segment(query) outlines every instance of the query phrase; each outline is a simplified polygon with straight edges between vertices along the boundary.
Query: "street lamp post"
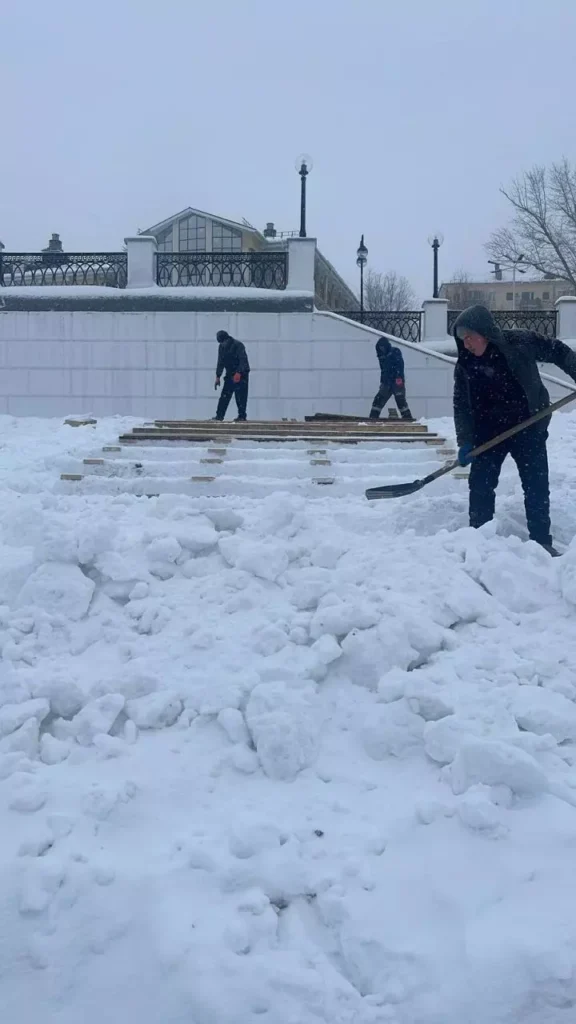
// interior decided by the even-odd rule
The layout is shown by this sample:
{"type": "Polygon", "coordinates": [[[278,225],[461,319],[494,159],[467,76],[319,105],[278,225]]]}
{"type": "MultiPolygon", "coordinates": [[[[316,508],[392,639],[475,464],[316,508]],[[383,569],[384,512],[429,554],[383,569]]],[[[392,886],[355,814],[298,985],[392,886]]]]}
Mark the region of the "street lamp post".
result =
{"type": "Polygon", "coordinates": [[[296,161],[295,166],[301,178],[300,226],[299,237],[303,238],[307,238],[306,229],[306,198],[307,178],[312,169],[313,163],[311,157],[306,154],[302,154],[296,161]]]}
{"type": "Polygon", "coordinates": [[[357,265],[360,269],[360,319],[362,323],[364,319],[364,268],[367,262],[368,254],[368,250],[364,242],[364,235],[361,236],[360,244],[357,250],[357,265]]]}
{"type": "Polygon", "coordinates": [[[442,233],[435,233],[434,236],[429,236],[428,241],[433,250],[433,298],[437,299],[439,296],[438,271],[438,251],[444,239],[442,233]]]}

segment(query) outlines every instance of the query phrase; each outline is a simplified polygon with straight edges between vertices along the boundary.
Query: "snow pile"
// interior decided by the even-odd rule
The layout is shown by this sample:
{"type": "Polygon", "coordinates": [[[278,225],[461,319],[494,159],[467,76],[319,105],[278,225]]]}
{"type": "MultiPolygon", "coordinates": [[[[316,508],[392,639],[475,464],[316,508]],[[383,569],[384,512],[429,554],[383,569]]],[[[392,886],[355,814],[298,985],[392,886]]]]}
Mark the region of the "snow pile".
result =
{"type": "MultiPolygon", "coordinates": [[[[83,436],[0,420],[5,453],[0,529],[3,569],[0,593],[0,962],[0,1001],[6,1021],[111,1024],[234,1024],[260,1020],[278,1024],[567,1024],[576,1007],[576,910],[572,884],[576,828],[576,541],[559,561],[514,535],[510,525],[522,512],[517,484],[506,477],[498,522],[476,532],[465,528],[465,483],[452,481],[406,502],[370,506],[361,498],[311,500],[280,494],[264,500],[63,496],[51,491],[46,465],[55,455],[78,454],[119,432],[112,421],[83,436]]],[[[567,442],[576,432],[576,418],[566,417],[551,453],[557,512],[570,521],[576,470],[567,442]]]]}

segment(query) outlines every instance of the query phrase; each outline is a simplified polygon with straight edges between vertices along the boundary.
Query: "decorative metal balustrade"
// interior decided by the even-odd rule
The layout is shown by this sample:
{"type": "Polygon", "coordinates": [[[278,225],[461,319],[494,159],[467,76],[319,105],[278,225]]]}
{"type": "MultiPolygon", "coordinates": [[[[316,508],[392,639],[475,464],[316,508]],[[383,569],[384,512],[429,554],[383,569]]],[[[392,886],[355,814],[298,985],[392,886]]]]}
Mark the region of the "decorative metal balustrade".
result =
{"type": "Polygon", "coordinates": [[[418,343],[421,339],[421,333],[422,315],[421,311],[365,311],[362,315],[359,310],[343,312],[338,310],[338,314],[362,323],[367,326],[383,333],[392,335],[406,341],[418,343]]]}
{"type": "Polygon", "coordinates": [[[127,252],[101,253],[65,253],[52,252],[30,253],[8,253],[0,251],[0,286],[58,286],[62,285],[99,286],[118,288],[125,288],[127,281],[127,252]]]}
{"type": "MultiPolygon", "coordinates": [[[[557,327],[557,310],[519,310],[515,311],[501,310],[495,310],[491,314],[498,327],[503,330],[514,329],[520,329],[534,331],[550,338],[555,338],[557,327]]],[[[448,333],[452,336],[454,323],[460,312],[456,310],[448,310],[448,333]]]]}
{"type": "Polygon", "coordinates": [[[287,253],[281,252],[216,253],[212,252],[160,252],[156,254],[157,268],[157,285],[167,287],[249,287],[278,290],[285,290],[287,282],[287,253]]]}

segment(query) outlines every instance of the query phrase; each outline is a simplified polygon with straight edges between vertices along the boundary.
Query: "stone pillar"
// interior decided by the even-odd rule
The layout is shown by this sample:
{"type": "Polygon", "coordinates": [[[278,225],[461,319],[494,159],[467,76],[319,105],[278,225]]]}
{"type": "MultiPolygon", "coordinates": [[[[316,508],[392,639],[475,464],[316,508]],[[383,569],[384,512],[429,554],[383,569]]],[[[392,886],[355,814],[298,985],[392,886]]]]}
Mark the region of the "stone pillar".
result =
{"type": "Polygon", "coordinates": [[[288,243],[288,274],[287,289],[308,292],[314,294],[315,289],[314,280],[316,246],[316,238],[289,238],[288,243]]]}
{"type": "Polygon", "coordinates": [[[156,285],[156,276],[155,255],[158,247],[155,236],[141,235],[125,238],[125,243],[127,247],[127,288],[148,288],[156,285]]]}
{"type": "Polygon", "coordinates": [[[576,296],[562,296],[555,303],[557,311],[557,321],[556,336],[560,339],[566,341],[572,340],[576,342],[576,296]]]}
{"type": "Polygon", "coordinates": [[[422,305],[423,314],[422,344],[433,341],[446,341],[448,338],[448,301],[444,299],[430,299],[424,301],[422,305]]]}

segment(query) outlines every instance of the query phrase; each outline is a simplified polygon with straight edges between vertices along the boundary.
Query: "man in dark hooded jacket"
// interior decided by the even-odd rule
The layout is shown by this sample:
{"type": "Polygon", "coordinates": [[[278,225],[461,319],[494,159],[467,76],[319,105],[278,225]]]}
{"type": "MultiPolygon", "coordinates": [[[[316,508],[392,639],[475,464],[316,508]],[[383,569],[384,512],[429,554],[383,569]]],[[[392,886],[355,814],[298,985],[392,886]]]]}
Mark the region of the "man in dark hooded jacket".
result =
{"type": "Polygon", "coordinates": [[[369,419],[378,419],[382,410],[393,395],[403,420],[412,420],[412,416],[406,400],[404,369],[404,362],[401,352],[397,347],[393,347],[387,338],[381,337],[376,344],[376,351],[380,366],[381,373],[379,390],[374,399],[369,419]]]}
{"type": "Polygon", "coordinates": [[[556,339],[548,339],[535,332],[524,330],[500,330],[489,311],[481,305],[475,305],[461,313],[455,321],[454,330],[458,353],[454,379],[454,418],[461,466],[471,462],[469,514],[470,525],[477,528],[494,518],[495,493],[503,461],[509,453],[516,463],[523,488],[529,537],[555,556],[550,532],[549,483],[546,441],[548,434],[549,416],[470,461],[469,454],[472,449],[550,405],[550,398],[539,374],[538,363],[553,363],[576,381],[576,356],[567,345],[556,339]]]}
{"type": "Polygon", "coordinates": [[[215,386],[215,390],[220,386],[222,373],[226,372],[224,383],[218,404],[215,420],[223,421],[233,394],[235,396],[238,413],[237,421],[241,422],[246,421],[250,366],[244,344],[230,336],[225,330],[217,331],[216,337],[219,344],[215,386]]]}

